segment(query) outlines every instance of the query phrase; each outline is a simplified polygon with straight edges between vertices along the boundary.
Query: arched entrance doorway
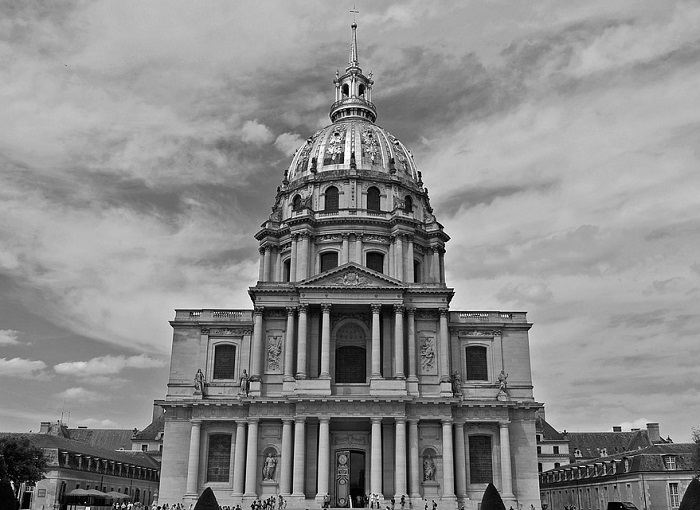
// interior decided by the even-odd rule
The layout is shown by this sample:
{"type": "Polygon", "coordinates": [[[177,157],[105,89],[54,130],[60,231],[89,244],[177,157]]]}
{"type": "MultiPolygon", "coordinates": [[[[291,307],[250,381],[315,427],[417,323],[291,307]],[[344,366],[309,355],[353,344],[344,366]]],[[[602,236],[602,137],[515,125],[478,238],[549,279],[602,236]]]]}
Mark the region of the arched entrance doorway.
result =
{"type": "Polygon", "coordinates": [[[353,507],[354,508],[359,508],[364,506],[364,502],[366,473],[365,469],[366,463],[365,452],[360,450],[344,450],[336,452],[336,475],[335,506],[341,508],[353,507]]]}
{"type": "Polygon", "coordinates": [[[360,325],[354,322],[347,322],[338,329],[335,339],[335,384],[360,383],[366,383],[367,373],[367,340],[365,331],[360,325]]]}

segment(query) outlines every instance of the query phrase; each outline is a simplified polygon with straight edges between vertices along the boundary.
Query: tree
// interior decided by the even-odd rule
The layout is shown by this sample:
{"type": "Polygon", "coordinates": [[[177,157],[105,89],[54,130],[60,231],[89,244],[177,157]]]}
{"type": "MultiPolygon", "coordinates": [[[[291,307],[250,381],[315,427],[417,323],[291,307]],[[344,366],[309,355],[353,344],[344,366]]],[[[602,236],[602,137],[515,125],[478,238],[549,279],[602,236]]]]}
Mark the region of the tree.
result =
{"type": "Polygon", "coordinates": [[[500,495],[498,491],[492,483],[489,483],[483,495],[480,510],[505,510],[505,506],[500,495]]]}
{"type": "Polygon", "coordinates": [[[700,510],[700,481],[695,477],[690,483],[686,490],[679,507],[679,510],[700,510]]]}
{"type": "Polygon", "coordinates": [[[195,506],[194,510],[218,510],[219,506],[216,498],[211,488],[207,487],[202,493],[199,498],[195,506]]]}
{"type": "Polygon", "coordinates": [[[700,477],[700,428],[692,428],[691,431],[691,436],[693,441],[695,445],[692,458],[693,468],[695,472],[695,478],[700,477]]]}
{"type": "Polygon", "coordinates": [[[8,479],[13,482],[16,488],[23,483],[34,483],[44,478],[44,472],[46,468],[46,460],[41,449],[33,445],[27,436],[6,436],[0,438],[0,479],[8,479]]]}

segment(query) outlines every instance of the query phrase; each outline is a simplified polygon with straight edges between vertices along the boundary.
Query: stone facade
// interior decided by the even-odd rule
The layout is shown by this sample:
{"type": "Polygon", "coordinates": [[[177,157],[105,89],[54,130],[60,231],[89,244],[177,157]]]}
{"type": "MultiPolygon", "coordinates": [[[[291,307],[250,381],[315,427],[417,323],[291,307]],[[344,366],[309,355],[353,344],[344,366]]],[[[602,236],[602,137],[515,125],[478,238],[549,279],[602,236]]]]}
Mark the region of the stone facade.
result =
{"type": "Polygon", "coordinates": [[[256,286],[250,288],[253,310],[176,310],[167,398],[156,403],[166,410],[160,503],[193,502],[205,487],[212,487],[221,505],[249,505],[252,500],[282,494],[291,507],[306,508],[329,498],[333,507],[361,506],[363,494],[376,494],[385,502],[403,497],[414,509],[433,499],[444,508],[463,506],[475,510],[489,481],[497,485],[508,507],[539,505],[535,427],[536,410],[542,406],[533,399],[528,332],[531,326],[523,312],[455,311],[448,307],[454,291],[445,284],[444,252],[449,238],[434,216],[426,189],[409,150],[391,134],[374,124],[376,109],[370,98],[374,81],[359,68],[354,23],[350,59],[345,74],[336,73],[334,102],[330,112],[332,123],[309,138],[294,156],[275,197],[272,213],[255,237],[260,242],[260,269],[256,286]]]}

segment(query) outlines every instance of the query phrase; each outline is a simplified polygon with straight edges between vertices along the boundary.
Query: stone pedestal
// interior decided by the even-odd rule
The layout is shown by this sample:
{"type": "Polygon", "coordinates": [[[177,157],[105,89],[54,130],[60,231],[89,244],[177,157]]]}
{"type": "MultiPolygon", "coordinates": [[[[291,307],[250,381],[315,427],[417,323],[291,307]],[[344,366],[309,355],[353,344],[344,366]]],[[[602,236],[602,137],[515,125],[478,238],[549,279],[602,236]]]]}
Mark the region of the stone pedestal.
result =
{"type": "Polygon", "coordinates": [[[278,483],[274,480],[264,480],[261,482],[262,488],[262,495],[263,499],[272,495],[277,495],[279,491],[278,488],[278,483]]]}
{"type": "Polygon", "coordinates": [[[418,380],[416,377],[409,377],[406,382],[406,386],[407,392],[410,395],[417,396],[419,395],[419,391],[418,380]]]}
{"type": "Polygon", "coordinates": [[[454,396],[452,388],[451,382],[447,381],[441,381],[440,384],[440,391],[439,396],[442,398],[450,398],[454,396]]]}
{"type": "Polygon", "coordinates": [[[375,396],[391,395],[392,396],[406,396],[407,394],[406,380],[402,379],[370,379],[370,395],[375,396]]]}
{"type": "Polygon", "coordinates": [[[422,481],[423,493],[423,497],[428,503],[428,509],[431,510],[432,508],[432,500],[439,500],[439,490],[440,486],[438,481],[422,481]]]}
{"type": "Polygon", "coordinates": [[[286,381],[287,380],[283,381],[283,388],[282,390],[283,394],[293,394],[295,391],[297,386],[297,382],[296,380],[286,381]]]}
{"type": "Polygon", "coordinates": [[[261,391],[262,383],[259,379],[255,381],[250,381],[249,384],[249,389],[248,396],[251,397],[260,397],[261,395],[261,391]]]}

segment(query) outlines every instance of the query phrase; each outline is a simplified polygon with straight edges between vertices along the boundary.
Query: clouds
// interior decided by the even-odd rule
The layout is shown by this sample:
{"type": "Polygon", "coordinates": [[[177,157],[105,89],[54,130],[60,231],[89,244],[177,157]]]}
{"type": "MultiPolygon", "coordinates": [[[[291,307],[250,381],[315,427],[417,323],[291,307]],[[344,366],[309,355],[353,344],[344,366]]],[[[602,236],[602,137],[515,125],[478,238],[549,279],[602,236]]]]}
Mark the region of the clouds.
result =
{"type": "Polygon", "coordinates": [[[68,375],[78,378],[90,378],[96,376],[102,376],[118,374],[128,368],[144,369],[161,367],[165,366],[165,362],[161,360],[157,360],[144,355],[127,357],[123,356],[107,356],[95,358],[87,361],[83,361],[67,362],[58,364],[53,368],[57,374],[68,375]]]}
{"type": "MultiPolygon", "coordinates": [[[[471,2],[467,5],[431,2],[359,4],[360,65],[375,76],[373,95],[381,124],[413,150],[437,216],[452,239],[447,247],[448,284],[456,288],[453,309],[526,308],[532,321],[532,358],[536,397],[547,404],[548,418],[559,428],[599,430],[643,416],[676,429],[668,432],[679,438],[690,425],[668,404],[677,398],[694,410],[698,388],[677,382],[695,380],[687,360],[699,355],[692,339],[700,324],[694,303],[700,290],[699,160],[700,48],[696,35],[700,9],[696,2],[538,2],[528,3],[471,2]],[[672,350],[688,354],[680,364],[671,357],[672,350]]],[[[333,5],[319,1],[301,13],[294,5],[215,2],[202,6],[185,2],[123,5],[106,2],[1,5],[0,66],[6,79],[0,85],[4,129],[0,133],[0,264],[0,298],[61,329],[68,339],[80,334],[97,347],[87,355],[68,345],[51,359],[40,349],[54,340],[50,327],[38,334],[14,313],[1,322],[2,375],[15,374],[37,391],[26,396],[37,409],[52,409],[38,386],[49,377],[56,387],[48,397],[65,399],[83,424],[99,393],[111,404],[96,421],[132,427],[132,405],[141,405],[146,417],[156,390],[139,404],[125,403],[119,395],[144,387],[165,387],[173,308],[249,307],[246,289],[257,272],[257,247],[252,235],[266,216],[290,158],[306,138],[327,122],[335,69],[345,66],[350,30],[333,5]]]]}
{"type": "Polygon", "coordinates": [[[7,378],[29,379],[36,380],[45,380],[49,378],[48,374],[45,371],[47,367],[44,361],[24,359],[17,357],[10,359],[4,358],[0,358],[0,377],[7,378]]]}
{"type": "Polygon", "coordinates": [[[0,330],[0,345],[14,345],[18,343],[19,332],[11,329],[7,329],[5,330],[0,330]]]}

